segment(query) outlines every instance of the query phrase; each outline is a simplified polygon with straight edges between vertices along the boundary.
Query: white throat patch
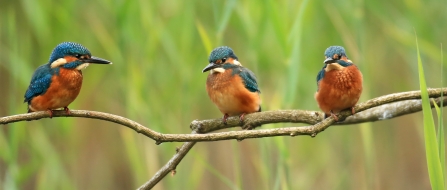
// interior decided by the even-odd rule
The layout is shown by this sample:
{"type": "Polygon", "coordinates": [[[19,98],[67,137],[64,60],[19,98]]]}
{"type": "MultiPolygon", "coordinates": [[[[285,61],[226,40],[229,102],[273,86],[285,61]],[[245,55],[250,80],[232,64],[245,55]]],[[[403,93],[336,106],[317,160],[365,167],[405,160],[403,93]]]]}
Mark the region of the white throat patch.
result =
{"type": "Polygon", "coordinates": [[[242,65],[238,60],[234,60],[233,63],[233,64],[237,65],[242,66],[242,65]]]}
{"type": "Polygon", "coordinates": [[[67,63],[67,60],[63,58],[60,58],[51,63],[51,68],[55,68],[59,66],[63,65],[67,63]]]}
{"type": "Polygon", "coordinates": [[[82,70],[88,67],[90,63],[84,63],[76,67],[77,70],[82,70]]]}
{"type": "Polygon", "coordinates": [[[225,71],[225,69],[223,68],[215,68],[211,70],[210,73],[212,74],[217,72],[218,73],[224,73],[225,71]]]}
{"type": "Polygon", "coordinates": [[[329,63],[325,69],[326,72],[333,70],[343,70],[344,68],[344,67],[337,63],[331,63],[330,65],[329,63]]]}

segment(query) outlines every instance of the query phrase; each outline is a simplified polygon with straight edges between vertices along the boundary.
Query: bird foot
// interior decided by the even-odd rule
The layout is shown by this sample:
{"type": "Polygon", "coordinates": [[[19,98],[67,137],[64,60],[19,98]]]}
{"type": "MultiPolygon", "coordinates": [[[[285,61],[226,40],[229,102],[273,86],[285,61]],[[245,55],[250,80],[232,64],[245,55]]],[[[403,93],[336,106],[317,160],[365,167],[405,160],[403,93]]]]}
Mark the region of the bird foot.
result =
{"type": "Polygon", "coordinates": [[[340,120],[339,119],[336,114],[335,115],[331,109],[330,114],[334,119],[336,121],[340,120]]]}
{"type": "Polygon", "coordinates": [[[64,107],[64,111],[65,111],[67,115],[70,115],[71,113],[68,107],[64,107]]]}
{"type": "Polygon", "coordinates": [[[53,116],[53,111],[50,109],[47,110],[47,111],[49,114],[49,115],[50,120],[53,116]]]}
{"type": "Polygon", "coordinates": [[[353,107],[352,106],[351,111],[353,116],[356,112],[355,113],[355,108],[353,107]]]}
{"type": "Polygon", "coordinates": [[[223,119],[222,120],[225,125],[227,124],[227,118],[230,116],[228,114],[224,114],[223,119]]]}
{"type": "Polygon", "coordinates": [[[243,113],[239,116],[240,124],[242,124],[244,119],[245,113],[243,113]]]}

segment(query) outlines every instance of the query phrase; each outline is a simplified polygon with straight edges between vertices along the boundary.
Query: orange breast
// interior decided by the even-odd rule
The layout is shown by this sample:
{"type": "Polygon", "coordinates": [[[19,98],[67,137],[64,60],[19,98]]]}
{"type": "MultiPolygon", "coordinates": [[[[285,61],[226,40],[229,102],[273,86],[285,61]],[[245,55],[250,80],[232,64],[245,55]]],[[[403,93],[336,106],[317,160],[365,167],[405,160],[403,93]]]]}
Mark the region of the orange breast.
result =
{"type": "Polygon", "coordinates": [[[361,73],[355,65],[346,67],[342,70],[333,70],[326,72],[324,78],[320,81],[319,86],[319,91],[315,95],[315,99],[316,99],[321,110],[327,114],[329,114],[331,110],[336,113],[340,111],[354,106],[358,101],[362,91],[362,84],[363,78],[361,73]]]}
{"type": "Polygon", "coordinates": [[[208,75],[206,87],[209,97],[222,113],[230,115],[230,116],[239,115],[243,113],[251,113],[256,112],[259,110],[261,102],[260,97],[258,92],[252,92],[246,89],[241,77],[237,75],[232,76],[232,70],[227,70],[223,73],[214,73],[208,75]]]}
{"type": "Polygon", "coordinates": [[[43,94],[35,97],[31,100],[29,107],[31,111],[42,111],[50,109],[55,109],[59,108],[66,107],[75,100],[79,93],[82,86],[82,78],[83,80],[82,72],[78,70],[72,69],[71,70],[62,68],[61,67],[59,75],[54,75],[51,80],[52,80],[51,84],[47,91],[43,94]]]}

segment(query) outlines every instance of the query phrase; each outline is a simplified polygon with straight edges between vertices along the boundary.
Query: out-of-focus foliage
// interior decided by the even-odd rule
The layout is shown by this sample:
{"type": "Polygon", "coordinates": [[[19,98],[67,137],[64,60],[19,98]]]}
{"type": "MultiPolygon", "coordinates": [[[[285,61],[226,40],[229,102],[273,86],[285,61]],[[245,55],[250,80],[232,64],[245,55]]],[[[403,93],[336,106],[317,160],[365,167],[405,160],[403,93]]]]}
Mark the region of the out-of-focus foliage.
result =
{"type": "MultiPolygon", "coordinates": [[[[447,2],[438,0],[418,1],[328,1],[270,1],[176,1],[172,0],[136,1],[104,1],[68,0],[64,1],[0,0],[0,117],[26,112],[23,96],[35,67],[46,63],[53,48],[60,42],[72,41],[84,44],[94,55],[113,61],[114,65],[92,65],[84,71],[84,83],[80,95],[70,108],[101,111],[122,115],[163,133],[190,133],[189,124],[194,119],[218,118],[222,116],[208,98],[205,89],[206,74],[200,72],[207,65],[208,55],[214,47],[225,45],[232,47],[242,63],[257,75],[263,98],[263,110],[288,109],[318,110],[313,97],[316,90],[316,76],[324,61],[323,51],[330,45],[341,45],[346,48],[349,58],[360,67],[364,77],[364,91],[361,101],[385,94],[418,89],[417,56],[414,41],[417,32],[428,87],[439,87],[441,83],[441,66],[440,43],[447,43],[447,2]]],[[[294,189],[426,189],[430,187],[425,157],[421,112],[396,119],[352,126],[332,127],[314,138],[304,137],[283,137],[204,143],[198,143],[180,164],[174,177],[167,176],[155,189],[294,189]]],[[[134,189],[146,181],[171,158],[180,143],[167,143],[157,146],[153,141],[126,128],[112,123],[80,118],[55,118],[0,126],[0,189],[134,189]]],[[[277,124],[261,126],[267,128],[294,126],[299,124],[277,124]]]]}
{"type": "MultiPolygon", "coordinates": [[[[438,131],[436,132],[434,119],[433,118],[432,107],[431,109],[428,91],[425,79],[425,75],[420,55],[418,44],[417,43],[418,66],[419,80],[421,92],[421,98],[423,110],[424,139],[425,143],[426,154],[427,164],[430,182],[432,189],[437,189],[441,190],[445,189],[444,169],[441,168],[446,166],[444,165],[445,159],[443,154],[445,150],[444,144],[445,145],[443,133],[443,128],[442,124],[443,118],[440,117],[441,112],[440,109],[433,100],[434,104],[438,118],[438,131]],[[438,140],[437,136],[440,137],[438,140]]],[[[443,97],[443,94],[440,95],[443,97]]]]}

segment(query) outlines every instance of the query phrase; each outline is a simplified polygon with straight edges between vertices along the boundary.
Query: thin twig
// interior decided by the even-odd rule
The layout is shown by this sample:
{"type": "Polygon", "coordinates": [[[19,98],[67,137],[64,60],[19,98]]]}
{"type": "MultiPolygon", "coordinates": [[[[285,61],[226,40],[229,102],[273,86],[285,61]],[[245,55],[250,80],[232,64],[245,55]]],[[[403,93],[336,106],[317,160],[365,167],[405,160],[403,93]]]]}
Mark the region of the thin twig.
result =
{"type": "MultiPolygon", "coordinates": [[[[189,151],[196,143],[197,142],[186,142],[179,148],[177,152],[160,170],[148,181],[140,187],[138,189],[144,190],[153,188],[156,184],[160,182],[164,177],[170,173],[171,173],[175,174],[176,168],[177,166],[186,155],[189,151]]],[[[197,134],[194,130],[191,134],[197,134]]]]}

